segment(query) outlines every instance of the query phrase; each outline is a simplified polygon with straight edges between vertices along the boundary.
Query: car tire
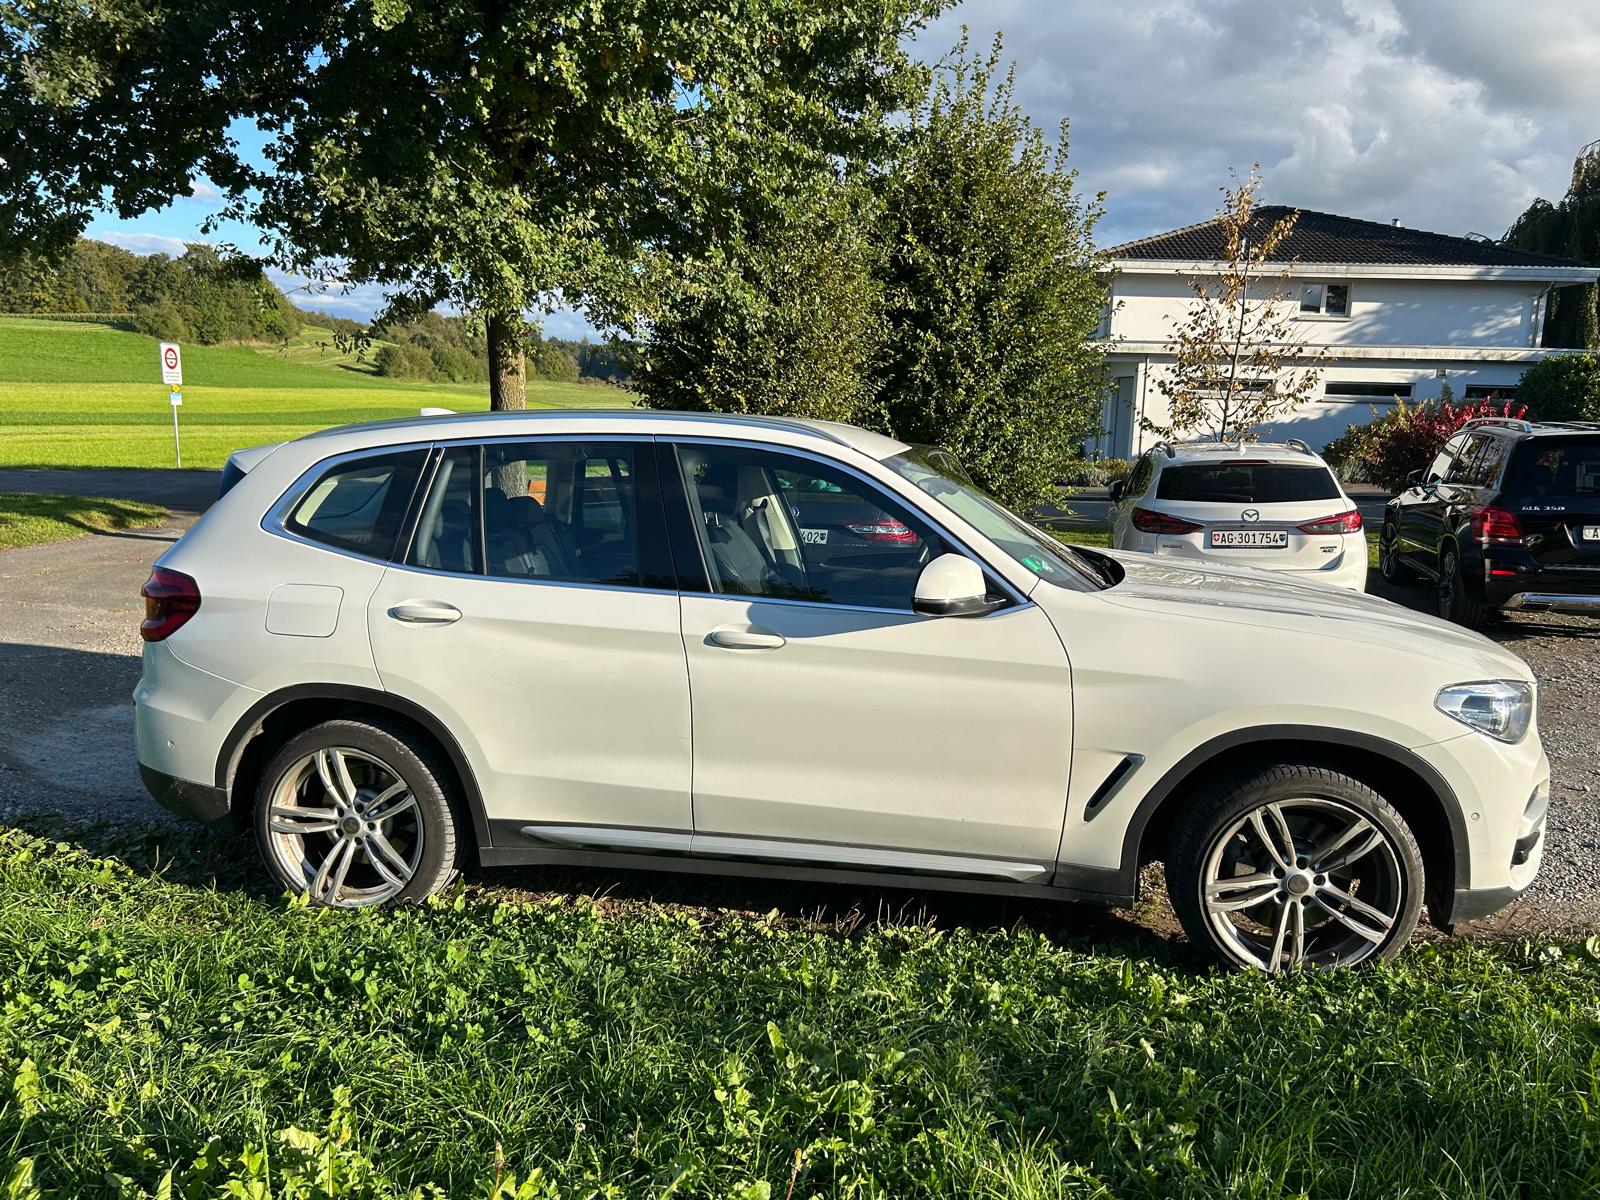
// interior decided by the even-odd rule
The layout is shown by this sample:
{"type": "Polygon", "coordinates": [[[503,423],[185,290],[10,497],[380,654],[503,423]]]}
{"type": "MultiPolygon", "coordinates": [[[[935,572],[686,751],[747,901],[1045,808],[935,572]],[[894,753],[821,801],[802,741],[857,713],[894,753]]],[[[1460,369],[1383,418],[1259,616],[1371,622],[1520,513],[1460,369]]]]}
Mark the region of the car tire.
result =
{"type": "Polygon", "coordinates": [[[1215,965],[1275,972],[1294,968],[1351,965],[1391,958],[1407,943],[1419,920],[1425,884],[1423,859],[1413,834],[1395,808],[1364,783],[1324,766],[1282,763],[1218,780],[1197,795],[1181,815],[1167,859],[1167,885],[1174,908],[1191,943],[1215,965]]]}
{"type": "Polygon", "coordinates": [[[1481,629],[1495,614],[1495,610],[1490,606],[1471,597],[1467,592],[1461,575],[1459,553],[1447,547],[1441,558],[1437,590],[1437,612],[1440,617],[1469,629],[1481,629]]]}
{"type": "Polygon", "coordinates": [[[1418,575],[1415,570],[1406,564],[1400,555],[1396,546],[1397,533],[1392,522],[1385,522],[1379,534],[1379,571],[1384,580],[1393,585],[1408,585],[1418,582],[1418,575]]]}
{"type": "Polygon", "coordinates": [[[350,908],[421,901],[445,888],[456,875],[465,825],[452,792],[452,776],[433,747],[403,726],[374,718],[329,720],[292,737],[274,754],[261,775],[254,815],[256,842],[267,868],[286,888],[315,904],[350,908]]]}

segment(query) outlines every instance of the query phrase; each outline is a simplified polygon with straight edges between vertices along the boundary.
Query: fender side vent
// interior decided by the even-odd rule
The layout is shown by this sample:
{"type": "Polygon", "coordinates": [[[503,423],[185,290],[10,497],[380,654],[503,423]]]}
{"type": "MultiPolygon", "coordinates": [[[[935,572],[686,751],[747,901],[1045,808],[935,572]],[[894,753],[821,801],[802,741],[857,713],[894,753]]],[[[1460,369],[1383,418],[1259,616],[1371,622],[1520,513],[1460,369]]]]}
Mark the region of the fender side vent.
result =
{"type": "Polygon", "coordinates": [[[1115,794],[1119,791],[1136,768],[1144,762],[1144,755],[1129,753],[1116,765],[1090,798],[1084,812],[1084,820],[1092,819],[1115,794]]]}

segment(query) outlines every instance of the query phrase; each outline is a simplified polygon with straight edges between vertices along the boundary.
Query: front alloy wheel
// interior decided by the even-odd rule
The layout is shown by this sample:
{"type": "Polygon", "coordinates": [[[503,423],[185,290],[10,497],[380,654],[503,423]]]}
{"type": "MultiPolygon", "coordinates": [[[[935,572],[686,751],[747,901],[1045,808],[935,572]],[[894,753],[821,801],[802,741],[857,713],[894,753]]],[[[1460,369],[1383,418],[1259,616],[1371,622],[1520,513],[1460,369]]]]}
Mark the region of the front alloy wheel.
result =
{"type": "Polygon", "coordinates": [[[1364,784],[1321,767],[1279,766],[1212,791],[1198,803],[1181,828],[1168,866],[1174,903],[1191,939],[1213,958],[1228,965],[1277,972],[1300,967],[1351,965],[1394,954],[1408,939],[1421,913],[1422,861],[1413,836],[1395,810],[1364,784]]]}
{"type": "Polygon", "coordinates": [[[395,731],[367,721],[332,721],[300,734],[281,749],[263,773],[255,830],[264,861],[282,883],[319,905],[350,908],[423,898],[444,886],[456,869],[455,821],[426,747],[412,747],[395,731]]]}

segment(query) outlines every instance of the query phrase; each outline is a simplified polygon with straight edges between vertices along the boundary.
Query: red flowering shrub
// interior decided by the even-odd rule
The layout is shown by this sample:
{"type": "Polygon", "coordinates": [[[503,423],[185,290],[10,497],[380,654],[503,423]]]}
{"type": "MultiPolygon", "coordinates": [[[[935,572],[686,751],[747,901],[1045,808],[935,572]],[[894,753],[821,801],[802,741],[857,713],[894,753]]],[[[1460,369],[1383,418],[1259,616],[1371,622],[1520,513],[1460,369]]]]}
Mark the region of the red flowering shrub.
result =
{"type": "Polygon", "coordinates": [[[1410,472],[1425,469],[1447,440],[1467,421],[1490,416],[1521,418],[1527,407],[1515,407],[1509,402],[1481,401],[1456,404],[1448,400],[1412,406],[1399,399],[1391,412],[1366,426],[1352,426],[1346,434],[1328,444],[1323,454],[1339,476],[1348,482],[1368,482],[1396,492],[1404,488],[1410,472]]]}

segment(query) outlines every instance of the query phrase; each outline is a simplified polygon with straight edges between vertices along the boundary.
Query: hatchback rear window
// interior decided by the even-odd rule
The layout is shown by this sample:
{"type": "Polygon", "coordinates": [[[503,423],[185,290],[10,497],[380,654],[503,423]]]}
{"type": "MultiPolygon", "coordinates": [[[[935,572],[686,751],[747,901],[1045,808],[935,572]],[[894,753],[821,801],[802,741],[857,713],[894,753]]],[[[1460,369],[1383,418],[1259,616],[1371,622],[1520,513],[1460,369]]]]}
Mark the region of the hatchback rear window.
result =
{"type": "Polygon", "coordinates": [[[1325,467],[1248,461],[1231,461],[1224,463],[1199,463],[1168,466],[1160,474],[1156,498],[1179,502],[1204,503],[1208,502],[1261,504],[1292,503],[1333,499],[1340,495],[1339,488],[1330,471],[1325,467]]]}
{"type": "Polygon", "coordinates": [[[1505,489],[1520,494],[1543,495],[1571,495],[1600,493],[1600,435],[1551,438],[1536,438],[1523,442],[1516,450],[1505,489]]]}
{"type": "Polygon", "coordinates": [[[328,470],[295,505],[286,522],[287,528],[314,541],[381,559],[389,559],[414,492],[426,451],[418,450],[374,456],[343,463],[328,470]]]}

